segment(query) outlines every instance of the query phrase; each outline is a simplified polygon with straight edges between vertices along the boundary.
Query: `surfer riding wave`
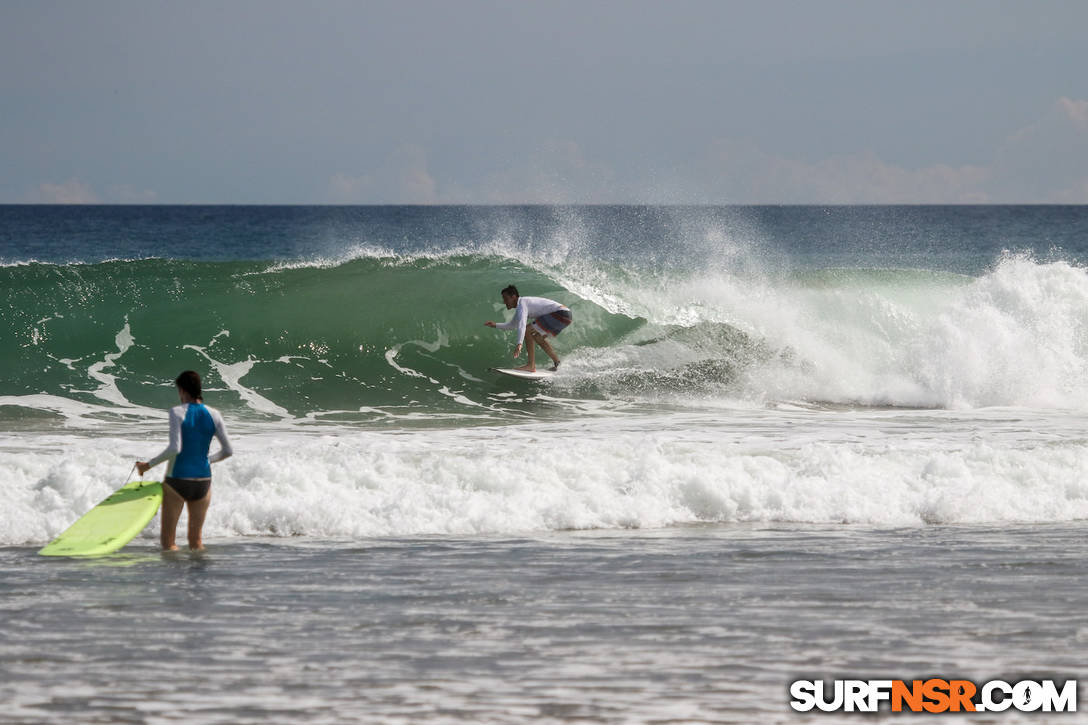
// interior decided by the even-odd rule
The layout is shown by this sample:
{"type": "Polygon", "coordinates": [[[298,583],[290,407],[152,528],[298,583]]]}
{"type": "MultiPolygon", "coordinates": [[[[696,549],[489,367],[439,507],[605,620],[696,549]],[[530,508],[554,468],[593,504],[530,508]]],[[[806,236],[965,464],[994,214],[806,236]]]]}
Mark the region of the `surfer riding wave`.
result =
{"type": "Polygon", "coordinates": [[[520,296],[516,287],[511,285],[501,290],[501,297],[507,309],[516,309],[515,314],[509,322],[501,323],[486,321],[485,326],[500,329],[517,329],[518,338],[513,357],[519,359],[524,341],[528,334],[528,363],[517,369],[535,372],[535,345],[539,345],[553,361],[552,371],[557,370],[560,360],[546,337],[557,337],[572,321],[572,315],[570,309],[556,301],[541,297],[520,296]],[[532,324],[528,324],[528,319],[532,319],[532,324]]]}

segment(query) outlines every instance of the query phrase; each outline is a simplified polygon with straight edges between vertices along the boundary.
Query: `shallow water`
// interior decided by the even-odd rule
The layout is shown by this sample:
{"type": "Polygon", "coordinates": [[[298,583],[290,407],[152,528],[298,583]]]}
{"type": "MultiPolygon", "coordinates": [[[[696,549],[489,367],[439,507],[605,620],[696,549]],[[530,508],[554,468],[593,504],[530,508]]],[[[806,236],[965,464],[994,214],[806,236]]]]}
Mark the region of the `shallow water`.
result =
{"type": "MultiPolygon", "coordinates": [[[[146,543],[94,560],[42,560],[28,547],[0,549],[0,601],[5,635],[0,692],[7,722],[167,723],[368,722],[789,722],[806,719],[789,710],[788,684],[795,679],[957,677],[975,680],[1077,677],[1088,637],[1088,547],[1078,525],[942,526],[916,528],[739,524],[683,527],[653,531],[559,532],[539,536],[390,538],[348,542],[243,539],[212,545],[204,555],[160,555],[146,543]]],[[[1020,716],[1007,712],[992,722],[1016,722],[1020,716]]]]}

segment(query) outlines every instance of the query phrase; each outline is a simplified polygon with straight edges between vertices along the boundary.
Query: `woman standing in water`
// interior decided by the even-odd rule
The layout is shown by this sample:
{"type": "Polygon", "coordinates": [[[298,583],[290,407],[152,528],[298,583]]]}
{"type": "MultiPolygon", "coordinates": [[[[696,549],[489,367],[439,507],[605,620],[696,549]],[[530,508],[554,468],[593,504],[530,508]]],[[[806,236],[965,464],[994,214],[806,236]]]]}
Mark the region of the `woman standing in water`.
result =
{"type": "Polygon", "coordinates": [[[138,461],[136,466],[141,476],[148,470],[166,460],[170,461],[163,483],[163,500],[161,520],[161,544],[164,551],[176,550],[176,529],[183,507],[188,506],[188,542],[191,550],[203,550],[202,529],[210,501],[211,472],[210,464],[226,459],[233,454],[220,412],[203,404],[200,376],[194,371],[183,371],[175,381],[181,404],[170,409],[169,443],[163,451],[148,462],[138,461]],[[218,438],[220,449],[210,457],[208,453],[212,437],[218,438]]]}

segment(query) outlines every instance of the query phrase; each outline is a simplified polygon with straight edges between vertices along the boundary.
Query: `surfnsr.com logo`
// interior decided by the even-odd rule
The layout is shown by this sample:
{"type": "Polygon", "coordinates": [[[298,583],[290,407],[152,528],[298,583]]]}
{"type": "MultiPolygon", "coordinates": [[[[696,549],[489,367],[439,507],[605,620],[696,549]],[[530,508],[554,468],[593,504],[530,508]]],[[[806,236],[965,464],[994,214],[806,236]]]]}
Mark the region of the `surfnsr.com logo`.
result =
{"type": "Polygon", "coordinates": [[[1077,680],[1067,680],[1059,687],[1054,680],[1027,680],[1011,683],[1001,680],[992,680],[979,685],[968,680],[931,678],[926,680],[836,680],[829,682],[818,680],[798,680],[790,684],[791,708],[802,713],[815,710],[826,712],[878,712],[886,703],[891,712],[932,713],[969,712],[1001,712],[1011,709],[1022,712],[1077,712],[1077,680]]]}

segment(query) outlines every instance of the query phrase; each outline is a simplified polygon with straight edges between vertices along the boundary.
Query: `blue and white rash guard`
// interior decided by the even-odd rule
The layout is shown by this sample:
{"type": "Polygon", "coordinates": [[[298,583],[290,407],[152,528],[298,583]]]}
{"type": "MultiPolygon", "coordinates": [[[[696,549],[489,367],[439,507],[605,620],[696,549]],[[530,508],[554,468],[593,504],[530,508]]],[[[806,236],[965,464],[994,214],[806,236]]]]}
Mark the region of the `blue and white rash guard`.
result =
{"type": "Polygon", "coordinates": [[[211,476],[210,464],[230,457],[233,453],[220,412],[201,403],[190,403],[176,406],[170,409],[169,442],[166,448],[148,463],[151,468],[166,460],[171,460],[166,475],[175,478],[207,478],[211,476]],[[219,441],[220,449],[209,457],[208,453],[213,436],[219,441]]]}

